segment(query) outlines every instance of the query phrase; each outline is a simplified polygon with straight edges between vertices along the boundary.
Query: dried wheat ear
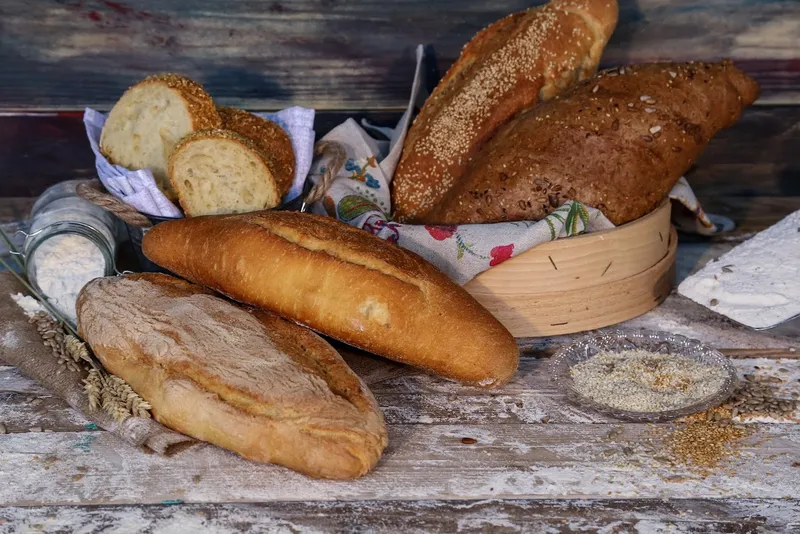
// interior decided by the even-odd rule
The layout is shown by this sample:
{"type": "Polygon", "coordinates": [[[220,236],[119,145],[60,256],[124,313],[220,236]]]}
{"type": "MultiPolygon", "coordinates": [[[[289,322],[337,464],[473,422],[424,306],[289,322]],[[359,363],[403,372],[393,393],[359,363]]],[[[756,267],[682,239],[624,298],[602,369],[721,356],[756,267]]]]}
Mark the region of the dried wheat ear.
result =
{"type": "Polygon", "coordinates": [[[85,393],[92,409],[102,409],[120,423],[129,417],[150,418],[151,405],[142,398],[122,379],[107,372],[93,355],[90,349],[85,343],[75,336],[65,333],[63,326],[46,313],[40,312],[31,317],[29,322],[34,324],[45,346],[49,347],[61,366],[72,372],[88,371],[87,377],[83,379],[85,393]]]}

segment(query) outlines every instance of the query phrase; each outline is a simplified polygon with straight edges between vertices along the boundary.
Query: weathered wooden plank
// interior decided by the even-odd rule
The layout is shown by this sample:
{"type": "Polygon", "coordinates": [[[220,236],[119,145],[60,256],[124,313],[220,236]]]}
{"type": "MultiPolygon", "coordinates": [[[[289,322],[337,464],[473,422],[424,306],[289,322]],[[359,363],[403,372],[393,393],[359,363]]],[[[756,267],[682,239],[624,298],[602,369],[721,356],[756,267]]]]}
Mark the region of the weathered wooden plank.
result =
{"type": "MultiPolygon", "coordinates": [[[[407,100],[414,66],[414,47],[420,43],[430,45],[435,55],[431,67],[434,80],[452,63],[465,43],[481,28],[509,13],[531,6],[531,1],[507,0],[500,2],[441,0],[411,0],[391,3],[363,0],[349,2],[306,0],[264,3],[173,0],[169,2],[147,0],[131,3],[96,0],[6,0],[0,4],[0,63],[0,107],[7,109],[78,109],[88,104],[108,108],[128,85],[154,71],[181,71],[203,82],[220,102],[264,110],[293,102],[325,109],[403,108],[407,100]]],[[[796,43],[798,3],[784,0],[733,0],[709,2],[698,0],[642,0],[621,5],[620,23],[606,51],[604,64],[614,64],[658,59],[699,60],[733,57],[762,83],[764,101],[797,103],[800,65],[796,43]]]]}
{"type": "Polygon", "coordinates": [[[207,445],[196,446],[190,452],[169,458],[135,452],[108,432],[0,434],[0,503],[7,505],[110,504],[155,504],[168,502],[249,502],[310,500],[548,498],[679,498],[689,495],[698,498],[792,498],[796,494],[797,464],[800,460],[800,425],[754,425],[754,434],[742,441],[741,455],[730,458],[726,467],[705,478],[690,468],[671,465],[662,451],[661,440],[672,428],[668,425],[620,425],[611,429],[605,425],[396,425],[389,428],[390,445],[374,472],[354,482],[314,481],[279,466],[252,464],[226,451],[207,445]]]}
{"type": "MultiPolygon", "coordinates": [[[[551,381],[545,359],[523,358],[517,373],[510,383],[497,390],[486,390],[467,387],[429,375],[408,367],[401,367],[381,359],[364,355],[346,354],[347,361],[362,376],[376,397],[389,425],[409,424],[536,424],[619,423],[614,419],[569,403],[551,381]],[[366,376],[362,373],[366,367],[372,368],[366,376]]],[[[10,432],[25,432],[34,427],[60,432],[82,431],[88,422],[61,401],[52,397],[33,382],[11,367],[0,367],[0,419],[10,432]]],[[[783,384],[776,384],[782,397],[789,398],[792,393],[800,394],[800,360],[737,359],[733,362],[741,375],[752,374],[761,377],[775,377],[783,380],[783,384]]]]}
{"type": "Polygon", "coordinates": [[[645,499],[629,500],[593,500],[369,501],[236,504],[121,506],[68,506],[32,508],[11,507],[0,510],[0,527],[49,533],[69,531],[86,533],[120,531],[187,533],[205,532],[230,533],[248,531],[291,532],[393,532],[416,533],[439,532],[529,532],[533,533],[604,532],[640,532],[747,533],[767,530],[775,532],[800,528],[800,503],[796,500],[761,500],[753,499],[721,500],[699,499],[653,500],[645,499]]]}

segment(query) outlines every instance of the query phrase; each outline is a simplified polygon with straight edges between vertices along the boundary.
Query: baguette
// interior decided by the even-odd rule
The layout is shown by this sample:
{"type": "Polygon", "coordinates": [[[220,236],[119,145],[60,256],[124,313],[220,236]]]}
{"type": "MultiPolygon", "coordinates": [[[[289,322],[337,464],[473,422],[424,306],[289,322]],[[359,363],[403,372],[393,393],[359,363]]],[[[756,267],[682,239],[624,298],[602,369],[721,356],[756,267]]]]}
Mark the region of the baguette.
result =
{"type": "Polygon", "coordinates": [[[177,196],[169,181],[167,169],[167,161],[173,149],[184,136],[194,131],[220,127],[221,121],[211,98],[201,85],[185,77],[175,74],[160,74],[149,77],[129,88],[111,110],[101,133],[100,148],[105,157],[113,164],[119,165],[131,170],[150,168],[159,189],[171,200],[176,200],[177,196]]]}
{"type": "Polygon", "coordinates": [[[264,211],[245,215],[202,217],[161,223],[146,233],[143,242],[143,252],[151,261],[187,279],[214,289],[236,300],[267,309],[331,337],[382,356],[467,383],[489,387],[504,383],[516,370],[519,354],[514,338],[496,319],[464,290],[418,256],[361,230],[328,217],[285,211],[264,211]]]}
{"type": "Polygon", "coordinates": [[[349,479],[363,475],[375,465],[388,441],[384,421],[372,395],[331,346],[308,330],[263,311],[243,308],[224,300],[204,289],[160,273],[94,279],[80,293],[77,304],[79,331],[108,371],[122,378],[152,406],[152,416],[161,423],[180,432],[234,451],[251,460],[280,464],[315,478],[349,479]]]}
{"type": "Polygon", "coordinates": [[[269,159],[253,141],[229,130],[216,129],[195,132],[184,137],[174,149],[169,159],[169,172],[170,180],[185,214],[189,217],[214,214],[242,213],[271,208],[279,204],[282,196],[280,187],[270,165],[269,159]]]}
{"type": "Polygon", "coordinates": [[[523,109],[555,96],[577,81],[594,74],[605,46],[617,22],[618,10],[616,0],[551,0],[548,4],[506,17],[480,32],[465,48],[424,105],[409,131],[404,144],[402,156],[392,181],[392,200],[396,219],[403,222],[418,222],[423,215],[434,207],[459,180],[468,162],[501,125],[523,109]]]}
{"type": "Polygon", "coordinates": [[[653,63],[608,70],[578,85],[563,95],[529,110],[505,125],[472,162],[460,181],[437,207],[421,219],[425,224],[463,224],[542,219],[569,199],[600,209],[616,226],[632,221],[654,210],[666,197],[679,178],[685,174],[717,132],[734,124],[745,106],[752,104],[758,96],[758,84],[728,62],[716,63],[653,63]]]}
{"type": "Polygon", "coordinates": [[[229,107],[216,107],[222,122],[222,128],[232,131],[249,139],[255,143],[267,159],[269,166],[273,173],[281,199],[289,190],[294,180],[295,168],[295,156],[291,141],[287,133],[278,124],[249,112],[229,107]]]}

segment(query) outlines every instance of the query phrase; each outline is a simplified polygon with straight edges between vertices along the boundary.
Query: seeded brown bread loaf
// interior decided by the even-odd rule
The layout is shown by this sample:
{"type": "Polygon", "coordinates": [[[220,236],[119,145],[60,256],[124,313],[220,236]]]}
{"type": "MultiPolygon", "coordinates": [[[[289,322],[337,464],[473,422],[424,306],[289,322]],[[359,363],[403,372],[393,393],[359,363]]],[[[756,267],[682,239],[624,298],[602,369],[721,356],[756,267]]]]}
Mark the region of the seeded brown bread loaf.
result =
{"type": "Polygon", "coordinates": [[[494,134],[497,128],[519,111],[556,95],[577,81],[592,75],[596,69],[604,47],[616,24],[618,10],[616,0],[552,0],[548,4],[506,17],[480,32],[465,48],[425,104],[407,134],[402,155],[392,182],[392,199],[396,219],[406,222],[415,222],[434,206],[459,179],[466,165],[482,144],[494,134]]]}
{"type": "Polygon", "coordinates": [[[111,163],[133,170],[147,168],[151,170],[159,188],[170,200],[175,200],[177,196],[170,183],[167,170],[167,161],[173,149],[184,136],[194,131],[219,127],[221,122],[211,98],[200,84],[177,74],[160,74],[149,77],[129,88],[110,111],[102,132],[100,142],[101,151],[111,163]]]}
{"type": "Polygon", "coordinates": [[[285,211],[265,211],[246,215],[202,217],[161,223],[146,233],[143,242],[143,251],[148,258],[166,269],[192,281],[215,289],[236,300],[270,310],[324,334],[382,356],[425,369],[456,380],[488,387],[504,383],[516,370],[519,354],[514,337],[464,290],[418,256],[361,230],[328,217],[285,211]]]}
{"type": "Polygon", "coordinates": [[[744,107],[754,102],[758,94],[758,84],[728,62],[716,63],[646,64],[605,71],[554,99],[529,110],[502,127],[495,137],[484,146],[457,184],[440,204],[422,219],[427,224],[483,223],[542,219],[567,200],[577,200],[599,209],[616,225],[632,221],[650,212],[662,202],[676,182],[691,166],[716,132],[735,123],[744,107]]]}
{"type": "Polygon", "coordinates": [[[269,163],[278,186],[279,193],[282,198],[290,189],[294,179],[295,169],[295,155],[289,136],[278,124],[249,112],[229,107],[216,107],[222,122],[222,128],[233,131],[253,141],[259,147],[269,163]]]}
{"type": "Polygon", "coordinates": [[[133,389],[151,404],[153,416],[164,425],[191,436],[231,450],[253,460],[280,464],[314,477],[342,479],[360,477],[375,465],[388,441],[384,421],[373,396],[332,347],[313,332],[266,312],[237,306],[200,287],[166,275],[144,274],[94,279],[82,290],[77,303],[79,332],[109,371],[127,381],[133,389]]]}
{"type": "Polygon", "coordinates": [[[178,195],[179,203],[188,217],[213,214],[245,213],[275,207],[280,203],[282,197],[276,176],[271,167],[269,159],[255,142],[230,130],[216,129],[194,132],[184,137],[173,150],[169,159],[168,170],[171,183],[178,195]]]}

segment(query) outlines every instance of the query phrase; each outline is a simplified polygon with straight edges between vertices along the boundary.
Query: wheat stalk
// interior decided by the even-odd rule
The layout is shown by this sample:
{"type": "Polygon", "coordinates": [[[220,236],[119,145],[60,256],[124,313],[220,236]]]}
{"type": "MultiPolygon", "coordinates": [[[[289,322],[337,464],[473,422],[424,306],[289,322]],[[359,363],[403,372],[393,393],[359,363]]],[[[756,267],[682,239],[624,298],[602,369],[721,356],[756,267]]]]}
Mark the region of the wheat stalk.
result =
{"type": "MultiPolygon", "coordinates": [[[[83,381],[85,393],[93,410],[101,407],[119,423],[131,416],[145,418],[150,418],[150,404],[142,398],[121,378],[108,374],[91,352],[90,348],[80,338],[72,327],[44,297],[31,287],[24,274],[24,266],[16,254],[15,259],[23,270],[23,274],[18,273],[0,256],[0,264],[19,280],[30,293],[48,312],[37,312],[28,322],[35,325],[37,331],[42,338],[43,344],[50,349],[60,365],[78,373],[82,368],[89,372],[83,381]]],[[[5,232],[0,227],[0,237],[12,253],[17,253],[5,232]]]]}
{"type": "Polygon", "coordinates": [[[118,422],[122,422],[126,419],[131,416],[124,403],[117,397],[115,390],[111,387],[109,387],[108,380],[105,380],[104,386],[101,392],[101,396],[102,408],[118,422]]]}
{"type": "Polygon", "coordinates": [[[103,387],[101,375],[99,369],[91,369],[85,379],[83,380],[84,384],[84,389],[89,401],[91,409],[95,410],[100,406],[101,400],[101,395],[103,387]]]}
{"type": "Polygon", "coordinates": [[[135,416],[149,418],[150,414],[151,405],[137,394],[124,380],[114,375],[110,375],[108,380],[115,391],[117,398],[124,402],[128,411],[135,416]]]}
{"type": "Polygon", "coordinates": [[[78,338],[70,334],[65,337],[64,343],[67,354],[76,362],[84,361],[90,365],[94,369],[97,367],[85,343],[78,338]]]}

